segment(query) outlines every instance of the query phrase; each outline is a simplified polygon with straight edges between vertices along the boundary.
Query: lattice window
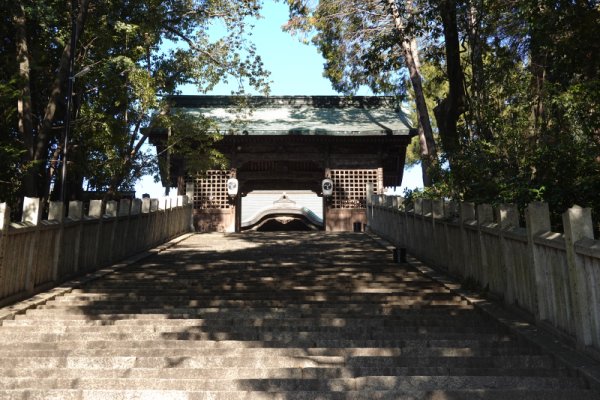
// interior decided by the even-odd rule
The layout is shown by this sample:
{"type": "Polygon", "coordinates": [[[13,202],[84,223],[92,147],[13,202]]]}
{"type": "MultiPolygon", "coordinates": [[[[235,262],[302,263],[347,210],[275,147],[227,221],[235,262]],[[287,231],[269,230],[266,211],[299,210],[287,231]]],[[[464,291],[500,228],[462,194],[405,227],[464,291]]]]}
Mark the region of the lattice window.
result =
{"type": "Polygon", "coordinates": [[[233,176],[232,171],[212,170],[208,170],[204,178],[196,178],[194,182],[194,209],[228,209],[232,207],[229,200],[227,189],[227,180],[233,176]]]}
{"type": "Polygon", "coordinates": [[[372,183],[374,192],[379,193],[382,188],[382,169],[352,170],[345,170],[329,170],[334,187],[332,199],[332,207],[345,209],[352,208],[366,208],[366,187],[367,183],[372,183]]]}

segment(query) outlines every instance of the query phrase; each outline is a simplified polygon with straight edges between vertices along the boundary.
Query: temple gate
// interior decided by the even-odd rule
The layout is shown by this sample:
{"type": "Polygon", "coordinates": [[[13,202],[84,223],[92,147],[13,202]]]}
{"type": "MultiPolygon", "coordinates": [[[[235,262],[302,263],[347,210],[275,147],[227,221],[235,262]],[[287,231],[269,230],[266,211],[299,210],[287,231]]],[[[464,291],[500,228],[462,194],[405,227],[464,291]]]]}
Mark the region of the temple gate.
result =
{"type": "Polygon", "coordinates": [[[200,177],[187,176],[184,162],[174,154],[169,154],[166,144],[167,133],[159,130],[151,131],[150,138],[160,155],[168,159],[168,169],[161,171],[164,186],[177,186],[179,194],[187,194],[193,199],[195,228],[199,231],[237,231],[256,228],[270,218],[280,221],[302,220],[321,229],[336,231],[361,230],[366,222],[366,185],[371,184],[377,193],[382,193],[384,187],[399,186],[402,180],[406,147],[416,132],[409,124],[394,98],[386,97],[291,96],[253,97],[249,98],[250,112],[237,107],[236,98],[231,96],[176,96],[171,98],[172,108],[213,118],[224,138],[215,146],[229,159],[229,170],[210,170],[200,177]],[[241,206],[262,197],[254,195],[266,191],[278,191],[289,201],[262,205],[260,212],[261,220],[252,223],[242,220],[241,206]],[[319,212],[305,208],[297,200],[310,193],[322,197],[322,218],[314,218],[319,212]],[[227,180],[235,177],[239,183],[239,194],[234,199],[227,195],[227,180]],[[324,197],[320,186],[324,178],[333,180],[333,195],[324,197]]]}

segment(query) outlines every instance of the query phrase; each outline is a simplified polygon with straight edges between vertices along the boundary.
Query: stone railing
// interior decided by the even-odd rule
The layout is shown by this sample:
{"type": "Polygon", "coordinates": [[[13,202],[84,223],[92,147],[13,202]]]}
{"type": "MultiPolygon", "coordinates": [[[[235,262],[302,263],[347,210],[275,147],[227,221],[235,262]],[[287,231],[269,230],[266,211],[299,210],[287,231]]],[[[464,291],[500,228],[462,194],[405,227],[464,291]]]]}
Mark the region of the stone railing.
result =
{"type": "Polygon", "coordinates": [[[508,305],[520,307],[532,314],[540,325],[550,326],[572,337],[581,348],[586,348],[598,355],[600,348],[600,240],[594,240],[591,210],[575,206],[563,214],[564,233],[551,232],[548,204],[537,202],[529,204],[525,213],[526,227],[519,226],[519,210],[513,205],[502,205],[496,208],[486,204],[458,203],[435,200],[417,199],[412,210],[403,210],[401,198],[373,195],[368,205],[368,222],[370,230],[410,253],[419,259],[462,279],[476,282],[478,286],[503,299],[508,305]]]}
{"type": "Polygon", "coordinates": [[[68,206],[68,216],[65,216],[65,208],[61,202],[50,202],[47,221],[41,219],[40,201],[36,198],[24,198],[22,222],[10,222],[10,211],[5,203],[0,204],[0,306],[29,296],[36,292],[53,286],[69,278],[91,272],[166,241],[176,236],[190,231],[192,206],[188,204],[187,195],[174,198],[121,200],[120,202],[91,200],[88,211],[84,216],[84,203],[72,200],[68,206]]]}

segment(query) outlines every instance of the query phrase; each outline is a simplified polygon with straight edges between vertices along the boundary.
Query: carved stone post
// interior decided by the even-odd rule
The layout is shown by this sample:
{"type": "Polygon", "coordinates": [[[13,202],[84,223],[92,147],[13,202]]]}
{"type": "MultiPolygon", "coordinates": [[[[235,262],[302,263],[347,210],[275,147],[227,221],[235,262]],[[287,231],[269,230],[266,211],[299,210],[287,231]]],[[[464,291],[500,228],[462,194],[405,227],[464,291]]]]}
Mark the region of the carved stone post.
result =
{"type": "Polygon", "coordinates": [[[104,218],[111,221],[109,222],[105,220],[105,224],[110,227],[110,238],[108,243],[104,243],[104,251],[109,253],[106,263],[109,264],[114,261],[114,256],[113,252],[115,240],[116,233],[117,221],[118,204],[115,200],[106,202],[106,206],[104,218]]]}
{"type": "Polygon", "coordinates": [[[56,282],[58,279],[58,274],[59,266],[63,259],[64,243],[64,223],[65,211],[63,202],[59,201],[57,202],[49,202],[49,208],[48,221],[55,221],[60,224],[60,226],[54,240],[54,258],[52,262],[52,280],[56,282]]]}
{"type": "Polygon", "coordinates": [[[478,204],[476,210],[477,208],[478,237],[479,236],[478,246],[479,250],[479,256],[477,260],[479,264],[479,267],[478,265],[480,282],[482,286],[491,285],[492,275],[495,271],[491,271],[491,267],[488,262],[487,250],[485,245],[483,227],[488,226],[493,223],[493,207],[489,204],[478,204]]]}
{"type": "Polygon", "coordinates": [[[540,257],[535,240],[536,237],[551,230],[549,208],[547,203],[539,202],[533,202],[528,205],[525,212],[529,254],[530,254],[530,266],[534,269],[536,286],[537,311],[536,318],[540,320],[546,320],[548,317],[548,306],[547,302],[551,300],[547,297],[547,287],[548,281],[545,275],[544,267],[541,263],[540,257]]]}
{"type": "Polygon", "coordinates": [[[497,219],[500,237],[500,243],[503,261],[506,272],[506,288],[504,296],[505,302],[508,304],[514,304],[516,300],[515,288],[517,287],[517,274],[516,267],[511,260],[510,251],[505,234],[506,231],[520,227],[519,226],[519,212],[517,206],[513,204],[500,204],[497,210],[497,219]]]}
{"type": "MultiPolygon", "coordinates": [[[[577,341],[579,345],[586,346],[593,345],[592,318],[598,318],[594,305],[592,293],[588,293],[588,280],[593,279],[593,274],[586,274],[586,269],[582,260],[577,254],[575,247],[576,243],[585,239],[594,240],[593,224],[590,208],[582,208],[578,206],[574,206],[566,211],[563,215],[564,234],[567,256],[571,299],[574,309],[574,316],[577,341]]],[[[592,287],[600,282],[592,282],[592,287]]]]}
{"type": "Polygon", "coordinates": [[[5,264],[4,259],[6,239],[10,225],[10,207],[5,203],[1,203],[0,206],[0,298],[3,298],[5,294],[5,291],[3,282],[7,282],[5,277],[6,273],[5,268],[8,268],[5,264]]]}
{"type": "Polygon", "coordinates": [[[36,227],[33,238],[29,244],[28,253],[28,258],[26,272],[25,288],[27,292],[32,293],[34,289],[35,281],[34,283],[35,266],[39,239],[40,235],[38,226],[41,220],[40,198],[33,198],[25,197],[24,200],[23,207],[22,222],[27,225],[36,227]]]}

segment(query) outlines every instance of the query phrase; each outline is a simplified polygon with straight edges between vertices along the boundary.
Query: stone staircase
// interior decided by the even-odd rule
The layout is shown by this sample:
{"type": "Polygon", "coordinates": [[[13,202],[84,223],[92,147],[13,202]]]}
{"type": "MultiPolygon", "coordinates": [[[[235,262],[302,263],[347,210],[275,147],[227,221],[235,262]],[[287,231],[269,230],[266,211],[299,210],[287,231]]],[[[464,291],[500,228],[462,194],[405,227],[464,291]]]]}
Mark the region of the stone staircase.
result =
{"type": "Polygon", "coordinates": [[[168,250],[89,283],[3,322],[0,328],[0,399],[441,399],[448,400],[471,399],[589,399],[600,398],[575,371],[559,364],[554,358],[514,336],[459,297],[407,265],[393,264],[389,253],[364,234],[334,234],[322,233],[251,233],[240,235],[195,235],[168,250]]]}

